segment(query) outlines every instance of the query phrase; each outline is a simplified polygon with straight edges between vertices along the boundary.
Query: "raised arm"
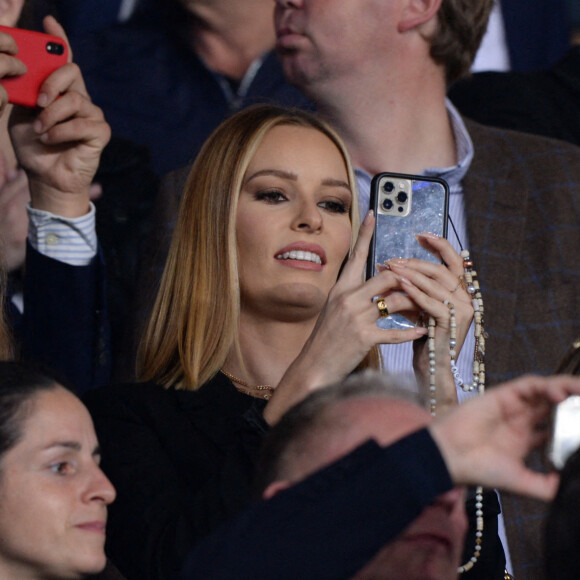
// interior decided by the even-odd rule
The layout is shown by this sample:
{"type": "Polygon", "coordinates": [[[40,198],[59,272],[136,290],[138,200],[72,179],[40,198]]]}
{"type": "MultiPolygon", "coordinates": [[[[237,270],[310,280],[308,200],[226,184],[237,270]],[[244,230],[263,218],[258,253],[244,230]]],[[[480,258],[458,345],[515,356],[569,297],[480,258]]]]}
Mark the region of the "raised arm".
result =
{"type": "Polygon", "coordinates": [[[439,447],[452,477],[456,483],[476,484],[503,489],[543,500],[551,500],[555,493],[559,478],[556,472],[546,474],[533,471],[524,466],[524,458],[531,449],[543,443],[547,437],[546,423],[553,406],[572,394],[580,394],[580,378],[565,375],[548,377],[527,375],[493,389],[478,399],[469,401],[436,422],[429,428],[439,447]]]}
{"type": "MultiPolygon", "coordinates": [[[[19,163],[28,174],[30,187],[32,207],[69,218],[76,218],[89,212],[90,186],[99,163],[101,153],[110,138],[110,130],[101,110],[90,101],[79,67],[70,62],[51,74],[42,86],[38,98],[38,109],[15,108],[11,117],[11,137],[19,163]]],[[[65,30],[50,16],[44,19],[45,31],[66,39],[65,30]]]]}

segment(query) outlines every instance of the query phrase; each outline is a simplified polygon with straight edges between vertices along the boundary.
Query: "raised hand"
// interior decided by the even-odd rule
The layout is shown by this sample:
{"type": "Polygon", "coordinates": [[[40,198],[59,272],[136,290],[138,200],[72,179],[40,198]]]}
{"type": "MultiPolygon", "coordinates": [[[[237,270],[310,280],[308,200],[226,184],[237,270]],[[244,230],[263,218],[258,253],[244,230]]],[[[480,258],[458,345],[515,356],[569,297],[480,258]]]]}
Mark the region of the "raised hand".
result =
{"type": "Polygon", "coordinates": [[[446,415],[436,420],[429,428],[442,453],[454,482],[462,484],[475,484],[499,488],[548,501],[554,497],[560,477],[554,472],[547,474],[532,471],[525,466],[524,459],[530,450],[543,444],[547,438],[546,424],[554,405],[564,400],[567,396],[580,393],[580,378],[565,375],[546,377],[527,375],[489,390],[481,397],[468,401],[446,415]]]}
{"type": "MultiPolygon", "coordinates": [[[[110,129],[100,109],[92,103],[87,91],[79,68],[70,61],[51,75],[43,84],[39,93],[38,106],[40,110],[15,107],[11,117],[11,136],[18,161],[28,174],[33,207],[44,209],[65,217],[77,217],[88,212],[91,182],[98,166],[102,150],[110,138],[110,129]]],[[[67,39],[64,31],[54,18],[48,16],[44,22],[46,32],[67,39]]]]}
{"type": "MultiPolygon", "coordinates": [[[[422,245],[444,261],[442,265],[415,259],[389,261],[388,266],[400,279],[408,296],[428,315],[435,319],[435,380],[437,388],[437,413],[443,412],[457,403],[455,384],[450,373],[450,305],[454,307],[456,327],[456,343],[455,350],[458,355],[472,320],[474,312],[471,297],[459,283],[459,276],[463,274],[463,261],[448,241],[432,234],[422,234],[419,239],[422,245]]],[[[428,384],[429,370],[429,351],[427,341],[415,344],[414,366],[419,379],[424,384],[428,384]]]]}

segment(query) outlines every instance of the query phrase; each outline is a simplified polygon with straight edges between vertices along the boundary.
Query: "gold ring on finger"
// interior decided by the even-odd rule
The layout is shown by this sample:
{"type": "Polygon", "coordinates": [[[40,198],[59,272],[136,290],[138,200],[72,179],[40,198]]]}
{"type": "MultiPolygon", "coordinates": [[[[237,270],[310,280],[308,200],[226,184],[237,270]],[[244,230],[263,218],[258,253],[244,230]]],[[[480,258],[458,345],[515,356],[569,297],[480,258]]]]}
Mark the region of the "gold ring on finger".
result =
{"type": "Polygon", "coordinates": [[[389,313],[385,298],[380,297],[377,301],[376,304],[379,311],[380,318],[385,318],[389,316],[389,313]]]}

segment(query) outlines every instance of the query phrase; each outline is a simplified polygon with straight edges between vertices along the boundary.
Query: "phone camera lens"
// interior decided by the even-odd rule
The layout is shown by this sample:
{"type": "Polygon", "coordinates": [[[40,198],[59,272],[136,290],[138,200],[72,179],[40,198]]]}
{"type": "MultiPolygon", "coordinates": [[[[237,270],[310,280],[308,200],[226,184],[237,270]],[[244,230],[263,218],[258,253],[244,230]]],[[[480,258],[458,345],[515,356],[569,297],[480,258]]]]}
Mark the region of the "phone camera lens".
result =
{"type": "Polygon", "coordinates": [[[391,210],[393,206],[393,202],[392,200],[387,198],[383,200],[382,205],[383,209],[387,211],[391,210]]]}
{"type": "Polygon", "coordinates": [[[388,181],[384,183],[383,187],[384,191],[388,192],[392,192],[394,188],[394,184],[392,182],[388,181]]]}
{"type": "Polygon", "coordinates": [[[57,43],[53,42],[48,42],[46,46],[46,49],[48,53],[56,55],[62,55],[64,52],[64,45],[62,44],[57,43]]]}
{"type": "Polygon", "coordinates": [[[397,194],[397,198],[396,198],[399,203],[404,203],[407,201],[408,197],[406,193],[402,191],[397,194]]]}

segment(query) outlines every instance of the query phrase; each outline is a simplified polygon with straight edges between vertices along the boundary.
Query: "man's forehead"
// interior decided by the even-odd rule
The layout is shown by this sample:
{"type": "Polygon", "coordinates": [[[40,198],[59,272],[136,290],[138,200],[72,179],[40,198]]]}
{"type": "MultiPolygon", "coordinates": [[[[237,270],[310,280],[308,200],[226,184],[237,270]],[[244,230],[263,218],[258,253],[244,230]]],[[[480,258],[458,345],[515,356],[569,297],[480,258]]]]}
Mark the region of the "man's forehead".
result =
{"type": "Polygon", "coordinates": [[[385,446],[429,424],[432,420],[430,414],[416,403],[393,397],[371,395],[351,398],[333,404],[320,414],[315,429],[310,430],[307,436],[292,444],[286,454],[286,466],[288,470],[284,477],[297,481],[346,455],[371,438],[385,446]]]}
{"type": "Polygon", "coordinates": [[[387,445],[430,423],[432,419],[428,412],[413,402],[393,397],[369,396],[349,399],[332,406],[327,412],[326,423],[331,425],[335,419],[341,425],[342,434],[345,439],[345,444],[351,442],[354,446],[370,438],[377,440],[381,445],[387,445]]]}

